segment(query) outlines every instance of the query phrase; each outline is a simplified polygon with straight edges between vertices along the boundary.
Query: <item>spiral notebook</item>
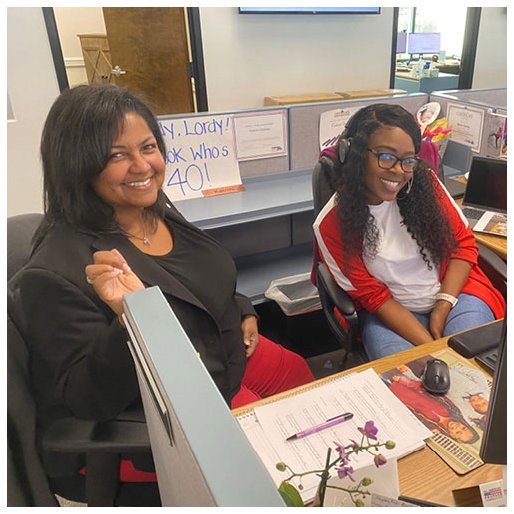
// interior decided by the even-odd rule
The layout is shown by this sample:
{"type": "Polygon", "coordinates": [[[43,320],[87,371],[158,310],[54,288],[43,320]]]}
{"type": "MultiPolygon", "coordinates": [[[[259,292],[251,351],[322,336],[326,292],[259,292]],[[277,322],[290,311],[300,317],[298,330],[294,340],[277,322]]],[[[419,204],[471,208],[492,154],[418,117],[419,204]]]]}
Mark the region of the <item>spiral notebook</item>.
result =
{"type": "MultiPolygon", "coordinates": [[[[399,458],[425,446],[424,440],[432,435],[388,388],[374,370],[370,369],[359,373],[351,373],[294,390],[289,394],[281,395],[280,400],[268,402],[242,412],[235,417],[278,487],[281,481],[289,477],[288,473],[279,471],[276,467],[277,463],[284,462],[297,473],[324,468],[328,448],[335,448],[335,444],[349,445],[352,439],[360,443],[362,436],[357,427],[364,427],[366,422],[372,420],[378,429],[377,437],[380,442],[395,441],[397,447],[393,450],[382,449],[385,456],[399,458]],[[319,424],[343,412],[354,413],[353,419],[322,431],[294,441],[286,441],[287,437],[299,431],[319,424]]],[[[301,495],[304,501],[310,501],[314,496],[320,478],[314,474],[291,480],[294,485],[302,485],[301,495]]],[[[373,455],[364,452],[352,455],[351,465],[356,469],[373,463],[373,455]]]]}

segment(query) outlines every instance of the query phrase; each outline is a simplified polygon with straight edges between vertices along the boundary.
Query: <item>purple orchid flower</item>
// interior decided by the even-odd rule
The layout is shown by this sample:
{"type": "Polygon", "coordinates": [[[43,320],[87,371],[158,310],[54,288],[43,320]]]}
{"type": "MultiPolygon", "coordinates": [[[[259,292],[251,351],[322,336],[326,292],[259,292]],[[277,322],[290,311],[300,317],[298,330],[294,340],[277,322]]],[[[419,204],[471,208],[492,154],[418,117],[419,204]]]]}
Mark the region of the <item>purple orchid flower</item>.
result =
{"type": "Polygon", "coordinates": [[[377,468],[387,463],[387,459],[381,454],[377,454],[374,458],[374,462],[377,468]]]}
{"type": "Polygon", "coordinates": [[[350,478],[354,483],[356,479],[353,479],[352,474],[354,471],[353,467],[349,466],[343,466],[336,469],[339,479],[343,479],[346,477],[350,478]]]}
{"type": "Polygon", "coordinates": [[[344,447],[340,444],[334,441],[335,447],[336,445],[336,450],[339,454],[342,464],[346,465],[349,461],[349,458],[346,452],[346,448],[344,447]]]}
{"type": "Polygon", "coordinates": [[[378,433],[378,429],[375,426],[373,421],[367,421],[364,428],[358,426],[358,430],[364,435],[373,440],[377,440],[376,434],[378,433]]]}

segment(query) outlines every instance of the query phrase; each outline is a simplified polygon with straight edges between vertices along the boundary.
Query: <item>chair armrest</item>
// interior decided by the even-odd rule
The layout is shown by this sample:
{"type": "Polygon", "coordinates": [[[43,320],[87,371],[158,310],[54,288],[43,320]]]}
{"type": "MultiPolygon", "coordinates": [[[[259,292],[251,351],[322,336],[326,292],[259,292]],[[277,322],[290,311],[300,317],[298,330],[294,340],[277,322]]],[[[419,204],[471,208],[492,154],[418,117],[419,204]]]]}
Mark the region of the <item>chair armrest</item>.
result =
{"type": "Polygon", "coordinates": [[[477,244],[479,251],[478,263],[480,267],[492,283],[495,288],[499,290],[502,295],[506,298],[507,292],[507,263],[493,251],[477,241],[477,244]]]}
{"type": "Polygon", "coordinates": [[[331,301],[341,314],[345,316],[353,316],[355,313],[355,307],[351,298],[345,291],[338,286],[330,274],[326,266],[323,262],[319,262],[318,267],[318,282],[321,282],[322,286],[329,297],[331,301]]]}
{"type": "Polygon", "coordinates": [[[62,453],[75,453],[102,452],[114,453],[131,452],[147,452],[151,450],[146,422],[117,419],[102,422],[76,419],[71,417],[57,419],[45,432],[42,439],[42,445],[45,450],[62,453]]]}

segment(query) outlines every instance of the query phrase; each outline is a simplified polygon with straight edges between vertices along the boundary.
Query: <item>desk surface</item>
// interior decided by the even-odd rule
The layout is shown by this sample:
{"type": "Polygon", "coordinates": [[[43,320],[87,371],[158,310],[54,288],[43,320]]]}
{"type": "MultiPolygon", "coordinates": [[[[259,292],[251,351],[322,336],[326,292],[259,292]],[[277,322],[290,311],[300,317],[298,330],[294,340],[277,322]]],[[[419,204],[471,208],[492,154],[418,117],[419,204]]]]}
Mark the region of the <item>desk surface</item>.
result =
{"type": "MultiPolygon", "coordinates": [[[[459,504],[455,500],[451,490],[475,486],[479,484],[501,479],[503,475],[503,467],[498,465],[484,465],[464,475],[458,475],[433,451],[427,447],[422,450],[409,455],[398,461],[398,466],[400,489],[402,495],[434,502],[450,506],[473,506],[473,496],[466,499],[459,497],[459,504]]],[[[389,370],[396,366],[442,349],[447,348],[447,337],[443,339],[391,356],[358,366],[341,374],[361,371],[372,367],[378,374],[389,370]]],[[[281,394],[262,400],[251,405],[256,406],[278,400],[283,396],[281,394]]],[[[235,416],[247,410],[249,405],[233,411],[235,416]]],[[[321,384],[333,380],[335,375],[317,381],[321,384]]],[[[302,387],[297,389],[301,391],[302,387]]]]}
{"type": "Polygon", "coordinates": [[[444,73],[440,72],[438,76],[434,77],[418,77],[412,76],[410,71],[396,71],[395,74],[396,77],[404,79],[417,80],[415,81],[426,80],[424,81],[432,80],[437,81],[439,78],[439,80],[447,78],[455,78],[455,75],[453,74],[444,73]]]}

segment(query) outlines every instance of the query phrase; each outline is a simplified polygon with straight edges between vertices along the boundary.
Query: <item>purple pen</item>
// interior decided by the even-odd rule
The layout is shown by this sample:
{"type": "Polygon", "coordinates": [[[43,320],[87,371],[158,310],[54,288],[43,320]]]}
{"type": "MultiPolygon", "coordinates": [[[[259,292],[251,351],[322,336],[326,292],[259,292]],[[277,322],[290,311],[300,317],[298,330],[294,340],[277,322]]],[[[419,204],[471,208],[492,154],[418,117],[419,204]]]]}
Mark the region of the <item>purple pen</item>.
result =
{"type": "Polygon", "coordinates": [[[305,436],[315,433],[338,424],[349,420],[353,418],[353,414],[348,412],[338,416],[329,419],[325,422],[321,424],[307,429],[299,432],[291,436],[286,439],[287,441],[292,440],[298,439],[305,436]]]}

